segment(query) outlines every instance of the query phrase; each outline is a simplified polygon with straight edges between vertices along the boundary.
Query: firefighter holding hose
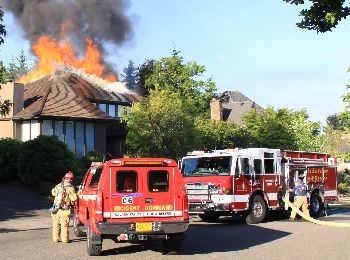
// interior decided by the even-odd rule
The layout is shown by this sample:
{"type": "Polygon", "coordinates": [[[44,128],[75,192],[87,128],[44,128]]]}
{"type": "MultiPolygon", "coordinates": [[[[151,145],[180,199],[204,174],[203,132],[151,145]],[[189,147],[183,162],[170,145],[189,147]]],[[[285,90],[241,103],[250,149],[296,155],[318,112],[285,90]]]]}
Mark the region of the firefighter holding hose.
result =
{"type": "Polygon", "coordinates": [[[71,208],[73,207],[74,203],[77,199],[77,195],[74,187],[72,183],[74,176],[73,172],[69,171],[64,175],[61,183],[58,184],[52,189],[51,193],[54,198],[54,205],[50,210],[52,218],[53,227],[52,232],[52,236],[53,242],[59,242],[59,238],[64,243],[70,243],[68,229],[70,220],[69,216],[71,212],[71,208]]]}
{"type": "MultiPolygon", "coordinates": [[[[297,181],[296,185],[293,189],[289,189],[290,192],[294,192],[296,196],[295,197],[294,206],[298,209],[302,208],[302,212],[307,216],[310,216],[308,208],[307,188],[306,186],[300,178],[298,178],[297,181]]],[[[290,217],[291,220],[296,220],[296,211],[293,209],[292,209],[290,217]]]]}

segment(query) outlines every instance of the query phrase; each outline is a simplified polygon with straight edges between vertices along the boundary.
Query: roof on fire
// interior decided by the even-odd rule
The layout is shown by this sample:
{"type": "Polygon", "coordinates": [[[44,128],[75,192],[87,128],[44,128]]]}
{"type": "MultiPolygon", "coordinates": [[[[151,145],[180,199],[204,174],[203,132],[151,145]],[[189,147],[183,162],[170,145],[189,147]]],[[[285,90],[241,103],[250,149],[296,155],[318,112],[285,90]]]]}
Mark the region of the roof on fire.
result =
{"type": "Polygon", "coordinates": [[[55,72],[36,81],[25,84],[24,89],[24,109],[13,116],[13,119],[24,119],[52,117],[58,117],[95,120],[111,120],[112,118],[91,103],[98,102],[114,104],[126,105],[130,106],[133,102],[140,101],[141,97],[135,92],[130,91],[125,88],[122,83],[111,83],[109,86],[101,84],[103,80],[93,80],[94,77],[90,77],[85,74],[81,74],[65,70],[56,70],[55,72]]]}

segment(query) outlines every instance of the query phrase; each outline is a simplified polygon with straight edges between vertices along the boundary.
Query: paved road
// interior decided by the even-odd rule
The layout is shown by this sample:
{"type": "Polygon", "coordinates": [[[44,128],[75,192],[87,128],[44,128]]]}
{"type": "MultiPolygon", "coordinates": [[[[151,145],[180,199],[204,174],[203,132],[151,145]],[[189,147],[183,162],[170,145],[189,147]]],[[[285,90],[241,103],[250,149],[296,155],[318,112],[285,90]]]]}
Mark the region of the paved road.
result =
{"type": "MultiPolygon", "coordinates": [[[[180,255],[174,256],[164,256],[161,252],[161,245],[159,241],[151,241],[146,244],[116,243],[110,240],[104,240],[102,255],[92,259],[193,259],[246,259],[333,259],[349,259],[350,228],[339,228],[316,225],[304,221],[290,222],[286,219],[276,217],[264,223],[253,225],[246,225],[240,218],[222,218],[219,222],[214,224],[202,222],[195,217],[191,219],[191,224],[184,241],[180,255]]],[[[0,188],[0,195],[9,194],[14,199],[0,200],[0,245],[1,259],[91,259],[86,253],[86,238],[77,238],[71,234],[73,242],[69,244],[55,243],[51,242],[51,220],[47,209],[50,204],[49,200],[41,200],[35,195],[30,194],[20,189],[13,193],[0,188]],[[17,204],[18,200],[25,201],[17,210],[13,206],[17,204]]],[[[321,220],[340,222],[350,222],[350,206],[338,205],[339,208],[332,208],[329,216],[321,218],[321,220]]]]}
{"type": "MultiPolygon", "coordinates": [[[[274,220],[256,225],[246,225],[240,219],[227,218],[221,219],[219,223],[211,224],[202,222],[197,218],[192,218],[190,227],[182,247],[181,254],[176,256],[164,256],[161,252],[161,245],[159,241],[151,241],[144,245],[125,243],[115,243],[110,240],[104,240],[102,255],[94,259],[137,259],[189,259],[194,257],[198,259],[302,259],[349,259],[349,248],[350,228],[338,228],[321,226],[302,221],[290,222],[284,219],[274,220]]],[[[73,242],[69,244],[53,243],[50,238],[51,226],[49,215],[37,217],[21,218],[0,222],[0,250],[3,259],[89,259],[86,253],[86,243],[85,238],[77,238],[72,234],[73,242]]],[[[323,218],[323,220],[341,222],[350,222],[350,210],[346,209],[333,210],[332,215],[323,218]]]]}

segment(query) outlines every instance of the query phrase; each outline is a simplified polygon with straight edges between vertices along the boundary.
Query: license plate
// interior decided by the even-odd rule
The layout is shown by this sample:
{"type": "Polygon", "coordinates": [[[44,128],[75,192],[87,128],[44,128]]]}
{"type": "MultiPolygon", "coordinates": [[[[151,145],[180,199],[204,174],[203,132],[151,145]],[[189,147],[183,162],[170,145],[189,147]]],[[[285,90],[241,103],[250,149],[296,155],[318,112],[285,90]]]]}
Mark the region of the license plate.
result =
{"type": "Polygon", "coordinates": [[[136,231],[152,231],[152,222],[142,222],[140,223],[136,223],[136,231]]]}

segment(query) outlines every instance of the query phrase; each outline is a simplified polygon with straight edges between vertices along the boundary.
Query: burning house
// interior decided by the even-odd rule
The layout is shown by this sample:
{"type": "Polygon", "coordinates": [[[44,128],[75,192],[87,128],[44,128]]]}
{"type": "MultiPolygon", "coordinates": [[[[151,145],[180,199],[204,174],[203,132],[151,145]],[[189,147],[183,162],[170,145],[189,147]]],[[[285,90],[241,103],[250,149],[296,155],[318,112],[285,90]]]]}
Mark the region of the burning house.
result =
{"type": "Polygon", "coordinates": [[[0,89],[2,98],[10,99],[13,104],[13,108],[9,116],[0,119],[0,137],[9,137],[24,141],[33,139],[39,135],[56,135],[61,141],[65,142],[70,150],[80,157],[91,151],[97,151],[103,154],[109,153],[114,156],[121,156],[124,152],[124,144],[126,136],[126,128],[120,121],[122,115],[133,103],[140,100],[140,96],[134,92],[127,90],[120,82],[110,83],[106,82],[96,77],[72,70],[59,69],[54,72],[35,81],[26,84],[9,82],[0,89]]]}
{"type": "Polygon", "coordinates": [[[10,114],[6,117],[0,118],[0,137],[10,137],[25,141],[33,139],[39,135],[55,135],[61,140],[79,157],[84,155],[93,150],[114,156],[119,156],[123,154],[124,150],[123,146],[126,135],[126,130],[120,120],[122,111],[131,106],[133,102],[140,100],[140,96],[133,92],[129,91],[120,83],[111,63],[112,58],[111,51],[118,52],[116,47],[123,44],[132,38],[132,31],[130,19],[124,14],[129,2],[122,0],[92,1],[78,0],[67,1],[53,0],[32,1],[18,0],[7,1],[0,0],[0,4],[4,7],[5,12],[10,12],[21,29],[23,37],[29,41],[32,54],[36,57],[37,61],[33,70],[21,78],[3,85],[0,91],[1,98],[5,100],[9,99],[13,104],[10,114]]]}

